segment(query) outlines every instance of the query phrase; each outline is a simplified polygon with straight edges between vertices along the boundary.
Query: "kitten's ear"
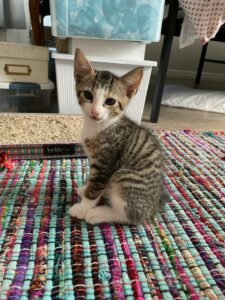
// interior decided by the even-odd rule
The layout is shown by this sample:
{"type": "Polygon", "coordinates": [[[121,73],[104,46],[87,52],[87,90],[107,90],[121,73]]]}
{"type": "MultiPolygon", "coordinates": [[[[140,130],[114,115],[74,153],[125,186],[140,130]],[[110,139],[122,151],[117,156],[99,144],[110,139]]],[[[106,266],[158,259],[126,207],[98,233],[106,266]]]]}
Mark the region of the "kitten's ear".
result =
{"type": "Polygon", "coordinates": [[[138,67],[130,71],[121,77],[120,76],[120,80],[122,83],[126,88],[126,93],[127,97],[131,98],[134,94],[135,95],[141,82],[143,75],[143,69],[142,67],[138,67]]]}
{"type": "Polygon", "coordinates": [[[76,80],[77,83],[81,81],[84,78],[89,76],[93,76],[95,72],[91,64],[85,56],[83,52],[78,48],[76,48],[74,60],[74,76],[76,80]]]}

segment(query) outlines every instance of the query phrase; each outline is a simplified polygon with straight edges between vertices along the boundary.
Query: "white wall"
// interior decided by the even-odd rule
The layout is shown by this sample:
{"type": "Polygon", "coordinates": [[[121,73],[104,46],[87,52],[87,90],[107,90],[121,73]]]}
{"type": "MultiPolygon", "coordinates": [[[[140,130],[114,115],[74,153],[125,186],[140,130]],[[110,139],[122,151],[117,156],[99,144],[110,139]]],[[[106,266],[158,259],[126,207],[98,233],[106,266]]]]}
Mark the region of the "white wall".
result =
{"type": "MultiPolygon", "coordinates": [[[[170,74],[170,70],[180,71],[186,71],[190,74],[194,74],[197,70],[201,52],[201,46],[198,41],[193,45],[186,47],[182,49],[179,48],[179,37],[174,37],[171,53],[169,65],[169,70],[168,75],[170,74]]],[[[206,57],[212,59],[225,60],[225,43],[211,41],[209,44],[206,57]]],[[[225,81],[225,64],[221,64],[209,63],[205,62],[203,72],[208,74],[204,74],[209,77],[214,75],[214,73],[219,75],[217,76],[222,79],[223,75],[225,81]]],[[[159,61],[163,39],[163,36],[159,43],[154,43],[147,45],[146,54],[146,59],[159,61]]]]}
{"type": "Polygon", "coordinates": [[[6,41],[6,30],[2,29],[0,29],[0,41],[6,41]]]}
{"type": "Polygon", "coordinates": [[[29,4],[28,0],[24,0],[25,18],[26,16],[27,29],[9,29],[3,30],[5,29],[0,29],[0,41],[10,42],[12,43],[16,43],[29,44],[30,42],[30,34],[29,30],[30,22],[29,8],[29,4]]]}

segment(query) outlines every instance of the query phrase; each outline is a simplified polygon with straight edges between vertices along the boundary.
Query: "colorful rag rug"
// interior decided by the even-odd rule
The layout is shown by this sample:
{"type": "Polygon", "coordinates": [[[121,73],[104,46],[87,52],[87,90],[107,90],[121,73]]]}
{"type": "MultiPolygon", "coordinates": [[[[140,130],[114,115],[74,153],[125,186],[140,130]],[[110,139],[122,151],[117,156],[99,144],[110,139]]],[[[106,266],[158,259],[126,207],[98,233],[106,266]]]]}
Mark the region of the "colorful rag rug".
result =
{"type": "Polygon", "coordinates": [[[170,194],[170,201],[167,205],[165,212],[155,219],[155,223],[142,226],[130,226],[103,224],[99,226],[92,226],[71,218],[68,214],[69,207],[77,201],[76,189],[85,179],[89,170],[88,161],[84,158],[32,160],[16,160],[13,170],[0,172],[0,299],[81,299],[195,299],[225,299],[225,133],[215,133],[207,132],[199,133],[186,130],[178,132],[157,132],[166,151],[167,161],[165,168],[165,184],[170,194]]]}

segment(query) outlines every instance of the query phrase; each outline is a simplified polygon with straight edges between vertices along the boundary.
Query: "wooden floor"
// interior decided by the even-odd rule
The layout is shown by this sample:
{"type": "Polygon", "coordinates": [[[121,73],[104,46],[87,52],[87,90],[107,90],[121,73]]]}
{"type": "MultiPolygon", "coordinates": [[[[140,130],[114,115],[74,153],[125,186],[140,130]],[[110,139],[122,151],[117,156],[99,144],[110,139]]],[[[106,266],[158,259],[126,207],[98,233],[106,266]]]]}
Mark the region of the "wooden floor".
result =
{"type": "MultiPolygon", "coordinates": [[[[225,114],[217,113],[213,113],[202,111],[171,107],[165,106],[161,106],[161,108],[158,123],[150,123],[150,117],[151,105],[148,103],[152,101],[151,100],[154,89],[155,78],[153,77],[150,83],[150,91],[147,97],[146,104],[142,120],[144,125],[150,128],[156,128],[168,130],[181,129],[205,130],[218,131],[225,131],[225,114]]],[[[225,90],[225,83],[221,82],[201,80],[200,89],[220,90],[225,90]]],[[[193,80],[188,79],[184,80],[185,79],[180,80],[176,78],[177,79],[167,79],[166,84],[181,84],[187,86],[193,87],[193,80]]]]}
{"type": "Polygon", "coordinates": [[[161,106],[160,114],[159,118],[158,123],[152,123],[149,121],[150,113],[150,105],[147,105],[143,115],[142,124],[150,128],[156,128],[168,130],[181,129],[205,130],[214,131],[225,131],[225,114],[213,113],[187,109],[170,107],[165,106],[161,106]]]}

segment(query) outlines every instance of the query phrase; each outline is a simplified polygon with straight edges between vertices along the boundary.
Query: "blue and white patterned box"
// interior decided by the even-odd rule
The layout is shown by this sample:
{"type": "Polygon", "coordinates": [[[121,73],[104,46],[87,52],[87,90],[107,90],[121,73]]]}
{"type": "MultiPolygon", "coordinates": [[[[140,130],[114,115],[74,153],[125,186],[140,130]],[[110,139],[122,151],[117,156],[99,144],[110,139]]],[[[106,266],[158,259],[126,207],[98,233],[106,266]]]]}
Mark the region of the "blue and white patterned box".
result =
{"type": "Polygon", "coordinates": [[[140,41],[147,42],[158,41],[160,37],[164,6],[164,0],[63,0],[51,0],[51,10],[53,29],[53,35],[59,37],[83,37],[107,39],[117,40],[140,41]]]}

